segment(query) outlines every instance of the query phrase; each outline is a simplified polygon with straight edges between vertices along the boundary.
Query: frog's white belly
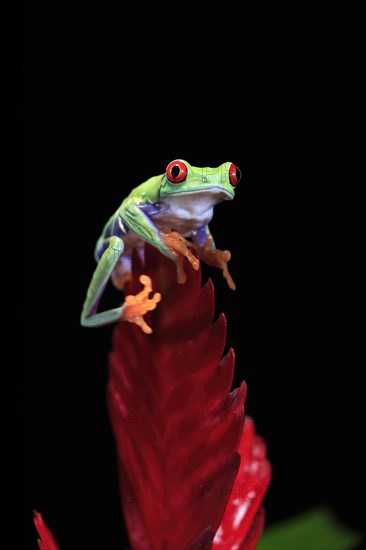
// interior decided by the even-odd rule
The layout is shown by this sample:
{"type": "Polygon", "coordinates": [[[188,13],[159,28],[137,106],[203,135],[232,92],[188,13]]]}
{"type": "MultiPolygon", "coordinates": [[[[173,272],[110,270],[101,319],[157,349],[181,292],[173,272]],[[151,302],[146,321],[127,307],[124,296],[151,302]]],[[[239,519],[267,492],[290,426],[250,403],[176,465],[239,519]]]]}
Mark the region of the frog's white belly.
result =
{"type": "Polygon", "coordinates": [[[154,217],[154,222],[159,229],[166,228],[177,231],[184,236],[189,236],[193,230],[197,229],[206,225],[210,222],[213,216],[213,208],[216,202],[211,195],[204,195],[194,193],[190,194],[175,195],[170,198],[162,200],[166,207],[158,216],[154,217]]]}

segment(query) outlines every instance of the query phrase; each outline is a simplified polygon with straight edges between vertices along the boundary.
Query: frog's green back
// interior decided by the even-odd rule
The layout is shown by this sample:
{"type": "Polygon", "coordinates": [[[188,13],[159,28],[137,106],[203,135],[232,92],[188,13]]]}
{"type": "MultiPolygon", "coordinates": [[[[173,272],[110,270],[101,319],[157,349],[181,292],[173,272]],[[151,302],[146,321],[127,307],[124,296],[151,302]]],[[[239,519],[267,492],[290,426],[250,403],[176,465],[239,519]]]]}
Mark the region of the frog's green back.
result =
{"type": "Polygon", "coordinates": [[[124,200],[122,204],[126,204],[131,201],[138,203],[154,203],[159,201],[160,190],[160,186],[163,175],[161,175],[151,177],[143,183],[134,188],[130,193],[124,200]]]}

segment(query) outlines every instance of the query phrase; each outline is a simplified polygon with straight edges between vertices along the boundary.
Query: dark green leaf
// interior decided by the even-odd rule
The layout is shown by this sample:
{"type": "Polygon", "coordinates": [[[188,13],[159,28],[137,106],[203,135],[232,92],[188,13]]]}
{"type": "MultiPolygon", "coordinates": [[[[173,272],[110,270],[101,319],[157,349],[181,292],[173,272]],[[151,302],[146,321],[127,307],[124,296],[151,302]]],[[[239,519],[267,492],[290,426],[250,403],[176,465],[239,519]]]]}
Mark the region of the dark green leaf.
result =
{"type": "Polygon", "coordinates": [[[359,532],[353,530],[341,523],[330,509],[323,507],[316,507],[301,515],[278,523],[265,529],[256,550],[352,550],[363,541],[363,535],[359,532]]]}

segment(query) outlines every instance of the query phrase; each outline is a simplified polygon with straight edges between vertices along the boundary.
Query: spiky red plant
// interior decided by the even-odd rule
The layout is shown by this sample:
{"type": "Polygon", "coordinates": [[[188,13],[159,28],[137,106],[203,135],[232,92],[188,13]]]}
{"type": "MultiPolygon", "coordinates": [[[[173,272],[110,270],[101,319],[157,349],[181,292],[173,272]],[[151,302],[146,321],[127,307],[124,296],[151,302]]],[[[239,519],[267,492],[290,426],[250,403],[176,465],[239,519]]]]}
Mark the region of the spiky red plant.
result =
{"type": "Polygon", "coordinates": [[[215,538],[214,547],[230,549],[229,541],[242,544],[249,534],[256,544],[263,521],[258,519],[254,536],[249,531],[263,498],[270,473],[263,442],[255,435],[252,421],[246,421],[243,429],[246,388],[245,382],[231,392],[235,362],[233,349],[223,358],[226,339],[226,319],[222,313],[214,323],[214,289],[211,280],[201,287],[201,271],[196,271],[186,262],[187,282],[177,285],[174,265],[151,246],[146,246],[144,264],[135,254],[133,268],[134,278],[125,290],[133,295],[141,290],[139,275],[146,274],[152,279],[154,289],[162,294],[162,300],[157,309],[145,316],[153,331],[151,335],[144,334],[136,325],[120,323],[114,328],[113,346],[109,362],[108,405],[117,448],[122,505],[132,547],[137,550],[210,548],[221,521],[221,539],[215,538]],[[242,495],[229,501],[236,480],[242,495]],[[244,492],[251,486],[252,493],[256,485],[255,497],[244,492]]]}
{"type": "MultiPolygon", "coordinates": [[[[163,298],[155,310],[146,314],[145,319],[154,332],[146,335],[137,325],[121,321],[114,327],[112,348],[109,359],[109,378],[107,390],[107,402],[116,445],[122,507],[132,550],[254,550],[264,525],[264,511],[261,506],[271,475],[263,440],[256,435],[253,421],[247,417],[244,422],[245,382],[232,390],[235,359],[233,348],[223,357],[226,341],[226,320],[223,313],[214,322],[214,288],[210,279],[202,288],[200,270],[195,271],[189,263],[183,265],[188,277],[184,284],[177,284],[174,264],[149,245],[145,245],[144,261],[136,253],[133,258],[133,278],[124,290],[130,295],[141,291],[140,274],[149,275],[154,291],[160,292],[163,298]]],[[[49,544],[45,541],[42,550],[59,550],[49,544]]]]}

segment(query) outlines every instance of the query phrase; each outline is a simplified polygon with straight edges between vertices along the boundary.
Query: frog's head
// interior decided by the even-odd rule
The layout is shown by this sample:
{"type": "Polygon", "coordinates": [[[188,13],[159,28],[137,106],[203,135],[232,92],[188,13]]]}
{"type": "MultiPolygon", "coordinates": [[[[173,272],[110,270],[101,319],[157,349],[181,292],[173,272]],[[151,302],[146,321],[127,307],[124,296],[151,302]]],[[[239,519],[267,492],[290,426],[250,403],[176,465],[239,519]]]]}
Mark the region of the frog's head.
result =
{"type": "Polygon", "coordinates": [[[223,163],[218,168],[199,168],[192,166],[186,161],[181,159],[177,159],[169,163],[163,176],[160,189],[160,198],[172,197],[174,195],[189,195],[194,194],[205,195],[211,198],[214,203],[224,200],[230,200],[234,198],[235,194],[235,189],[241,178],[241,173],[238,167],[230,162],[223,163]]]}

